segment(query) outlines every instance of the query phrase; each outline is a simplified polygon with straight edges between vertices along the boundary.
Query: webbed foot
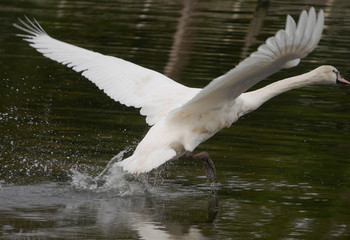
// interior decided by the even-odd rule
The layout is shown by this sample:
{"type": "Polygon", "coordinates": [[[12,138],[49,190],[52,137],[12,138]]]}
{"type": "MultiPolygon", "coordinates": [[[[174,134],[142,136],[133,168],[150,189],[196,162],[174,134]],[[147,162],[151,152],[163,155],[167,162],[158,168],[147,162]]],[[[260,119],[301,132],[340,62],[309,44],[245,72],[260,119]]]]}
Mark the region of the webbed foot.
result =
{"type": "Polygon", "coordinates": [[[216,171],[215,166],[213,162],[208,153],[204,151],[197,154],[193,154],[192,152],[187,151],[185,154],[185,156],[191,159],[198,160],[202,160],[203,164],[206,174],[207,179],[212,181],[215,182],[216,180],[216,171]]]}

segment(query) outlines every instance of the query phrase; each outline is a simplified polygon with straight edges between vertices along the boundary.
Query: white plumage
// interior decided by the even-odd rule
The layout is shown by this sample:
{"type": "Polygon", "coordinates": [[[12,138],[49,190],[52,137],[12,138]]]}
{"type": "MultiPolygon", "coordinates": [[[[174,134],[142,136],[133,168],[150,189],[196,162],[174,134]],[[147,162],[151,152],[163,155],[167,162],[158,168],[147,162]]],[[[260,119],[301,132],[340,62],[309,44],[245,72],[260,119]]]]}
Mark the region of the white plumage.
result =
{"type": "MultiPolygon", "coordinates": [[[[285,81],[285,84],[293,87],[266,88],[254,94],[244,92],[260,81],[283,68],[288,68],[296,66],[300,60],[313,50],[319,42],[322,32],[324,20],[324,15],[322,9],[316,17],[315,9],[311,8],[309,12],[303,11],[297,25],[291,16],[287,16],[286,26],[285,30],[279,30],[275,36],[271,37],[252,54],[227,73],[215,79],[202,89],[190,88],[180,84],[159,73],[118,58],[104,55],[75,46],[55,39],[49,36],[36,21],[32,22],[27,19],[28,23],[20,20],[22,26],[14,25],[18,28],[27,33],[27,35],[21,35],[33,47],[47,57],[70,67],[90,80],[114,100],[126,105],[141,108],[141,114],[146,116],[146,122],[152,126],[146,135],[136,148],[132,156],[118,163],[125,170],[131,173],[147,172],[159,166],[169,160],[180,157],[187,151],[192,152],[198,145],[212,136],[224,127],[228,127],[241,116],[255,109],[271,97],[283,91],[318,81],[309,74],[294,80],[285,81]]],[[[317,74],[330,78],[334,76],[324,73],[331,70],[317,70],[317,74]]]]}

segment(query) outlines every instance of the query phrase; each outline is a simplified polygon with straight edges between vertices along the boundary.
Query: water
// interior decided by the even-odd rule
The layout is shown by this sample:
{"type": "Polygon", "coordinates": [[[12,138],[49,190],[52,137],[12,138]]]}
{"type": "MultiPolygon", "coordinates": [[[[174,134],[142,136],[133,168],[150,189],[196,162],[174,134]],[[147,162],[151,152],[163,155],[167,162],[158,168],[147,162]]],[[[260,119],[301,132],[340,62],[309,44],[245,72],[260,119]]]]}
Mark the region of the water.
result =
{"type": "Polygon", "coordinates": [[[120,173],[106,176],[102,182],[94,180],[113,156],[123,151],[129,156],[148,129],[143,118],[137,110],[117,104],[78,74],[41,56],[15,35],[18,31],[11,25],[24,15],[35,17],[52,37],[106,54],[114,55],[166,74],[179,82],[192,87],[203,87],[212,79],[224,73],[253,51],[269,36],[284,26],[285,14],[297,16],[301,10],[312,6],[325,9],[326,25],[319,47],[296,68],[278,73],[256,86],[261,87],[273,81],[305,72],[323,64],[334,64],[348,80],[348,69],[350,42],[350,30],[349,26],[350,4],[347,0],[329,1],[274,1],[264,5],[255,1],[39,1],[3,0],[0,4],[0,21],[2,32],[0,40],[0,235],[2,239],[257,239],[349,239],[350,233],[349,199],[350,195],[350,104],[349,99],[350,89],[337,86],[316,86],[292,91],[277,97],[198,147],[197,151],[208,150],[216,165],[218,179],[216,184],[207,183],[201,163],[181,159],[172,162],[145,176],[136,177],[120,173]]]}

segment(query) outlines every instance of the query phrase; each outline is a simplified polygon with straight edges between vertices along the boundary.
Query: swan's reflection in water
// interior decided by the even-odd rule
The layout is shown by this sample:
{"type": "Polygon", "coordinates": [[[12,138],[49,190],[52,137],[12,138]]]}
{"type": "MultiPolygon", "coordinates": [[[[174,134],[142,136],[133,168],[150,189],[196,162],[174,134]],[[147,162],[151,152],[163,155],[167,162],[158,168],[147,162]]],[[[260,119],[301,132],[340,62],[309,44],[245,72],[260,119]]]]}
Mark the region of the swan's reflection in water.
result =
{"type": "MultiPolygon", "coordinates": [[[[200,216],[197,222],[191,222],[188,218],[184,217],[189,210],[184,207],[180,208],[177,205],[175,208],[171,206],[177,202],[182,202],[182,198],[169,200],[169,205],[158,205],[158,200],[151,197],[142,197],[137,199],[123,198],[114,199],[110,201],[104,201],[99,205],[96,220],[96,224],[100,229],[104,229],[104,234],[110,235],[119,234],[118,229],[128,229],[135,232],[140,238],[145,239],[206,239],[201,229],[212,229],[216,218],[218,214],[218,202],[215,195],[208,196],[207,209],[205,213],[205,201],[201,200],[195,203],[199,205],[196,210],[200,216]],[[181,209],[183,212],[175,213],[181,209]]],[[[189,202],[189,206],[193,208],[193,202],[191,206],[189,202]]]]}
{"type": "Polygon", "coordinates": [[[119,239],[129,238],[152,239],[207,239],[202,233],[203,229],[212,230],[218,214],[218,201],[215,194],[196,196],[190,199],[186,193],[184,198],[178,193],[164,192],[158,189],[144,195],[123,197],[115,196],[109,192],[99,193],[88,191],[78,191],[66,185],[62,186],[50,183],[34,186],[15,186],[3,187],[1,191],[3,202],[0,214],[3,219],[7,218],[3,233],[7,237],[67,237],[71,238],[85,236],[90,239],[101,234],[107,237],[115,237],[119,239]],[[31,227],[24,230],[17,227],[24,224],[31,227]],[[197,218],[185,218],[191,214],[197,214],[197,218]],[[159,192],[158,196],[155,191],[159,192]]]}

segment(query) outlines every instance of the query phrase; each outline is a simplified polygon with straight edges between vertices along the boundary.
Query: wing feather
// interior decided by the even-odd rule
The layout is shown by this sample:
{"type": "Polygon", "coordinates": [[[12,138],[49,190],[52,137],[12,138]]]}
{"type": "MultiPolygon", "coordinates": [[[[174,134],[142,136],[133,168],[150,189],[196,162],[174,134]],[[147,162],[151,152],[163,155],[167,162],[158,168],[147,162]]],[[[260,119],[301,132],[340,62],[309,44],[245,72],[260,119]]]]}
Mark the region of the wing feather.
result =
{"type": "Polygon", "coordinates": [[[298,65],[301,59],[311,52],[317,45],[321,37],[324,21],[324,15],[322,9],[316,17],[315,8],[310,8],[309,13],[302,11],[297,25],[289,14],[287,17],[285,30],[279,30],[275,36],[268,38],[264,44],[260,46],[256,52],[254,52],[247,58],[240,63],[233,69],[212,81],[192,99],[183,106],[173,112],[189,112],[193,113],[198,112],[205,112],[211,109],[220,108],[226,103],[232,101],[255,84],[283,68],[289,68],[298,65]]]}
{"type": "Polygon", "coordinates": [[[189,88],[174,81],[160,73],[140,66],[116,57],[108,56],[63,42],[50,37],[34,18],[34,23],[27,18],[26,21],[19,19],[21,25],[13,25],[27,34],[18,34],[34,48],[45,56],[70,68],[77,72],[81,72],[82,75],[94,83],[110,97],[114,100],[131,107],[141,108],[141,114],[147,116],[146,121],[150,126],[166,117],[170,111],[182,105],[198,93],[201,89],[189,88]]]}

